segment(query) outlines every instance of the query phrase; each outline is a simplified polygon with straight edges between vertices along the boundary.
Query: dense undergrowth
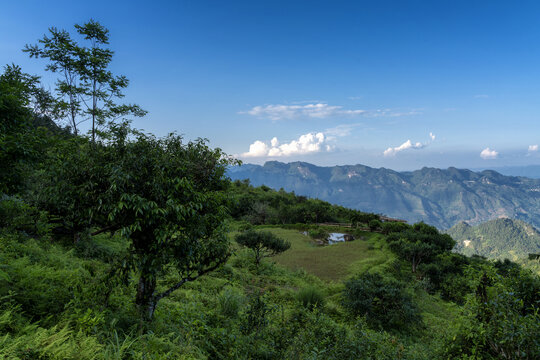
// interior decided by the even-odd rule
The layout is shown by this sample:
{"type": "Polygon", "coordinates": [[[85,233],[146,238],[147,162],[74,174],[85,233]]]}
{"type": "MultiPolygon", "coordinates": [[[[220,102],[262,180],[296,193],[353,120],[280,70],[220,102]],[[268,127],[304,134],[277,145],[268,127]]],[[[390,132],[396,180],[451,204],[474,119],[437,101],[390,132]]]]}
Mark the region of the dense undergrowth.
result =
{"type": "MultiPolygon", "coordinates": [[[[227,263],[217,271],[186,285],[161,302],[151,323],[141,322],[134,300],[136,277],[130,273],[123,279],[111,277],[116,265],[112,259],[124,253],[126,242],[119,236],[99,235],[76,245],[57,241],[49,234],[38,237],[21,230],[3,228],[0,237],[0,297],[0,358],[11,359],[420,359],[447,358],[497,358],[503,350],[513,358],[533,359],[538,354],[539,316],[533,305],[538,299],[538,278],[512,274],[521,270],[514,265],[477,260],[477,265],[467,265],[463,275],[453,275],[454,280],[469,287],[458,304],[442,299],[444,292],[435,291],[430,279],[413,275],[407,262],[391,256],[384,236],[378,234],[351,242],[319,248],[296,230],[266,228],[292,240],[293,246],[301,240],[304,249],[331,250],[363,242],[375,252],[387,257],[388,266],[354,271],[336,281],[324,281],[304,270],[292,270],[276,261],[264,261],[256,268],[249,249],[236,248],[227,263]],[[487,301],[481,304],[478,292],[484,287],[487,301]],[[515,279],[530,281],[515,286],[515,279]]],[[[179,275],[171,268],[157,287],[166,288],[179,275]]],[[[236,221],[231,228],[244,226],[236,221]]]]}

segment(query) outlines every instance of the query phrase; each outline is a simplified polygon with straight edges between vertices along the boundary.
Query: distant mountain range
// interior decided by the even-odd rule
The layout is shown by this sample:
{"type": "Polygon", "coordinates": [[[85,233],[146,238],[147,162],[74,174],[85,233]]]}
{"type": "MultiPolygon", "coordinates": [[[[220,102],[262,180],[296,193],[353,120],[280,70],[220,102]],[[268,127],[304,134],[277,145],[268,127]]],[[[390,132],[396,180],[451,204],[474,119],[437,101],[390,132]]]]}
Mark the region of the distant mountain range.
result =
{"type": "MultiPolygon", "coordinates": [[[[513,176],[520,176],[538,179],[540,176],[540,165],[529,165],[525,166],[513,166],[497,167],[492,169],[504,175],[513,176]]],[[[486,169],[471,169],[474,171],[481,171],[486,169]]]]}
{"type": "Polygon", "coordinates": [[[527,259],[529,253],[536,253],[540,254],[540,232],[529,224],[518,220],[506,219],[496,219],[480,224],[476,226],[472,226],[464,222],[460,222],[447,231],[457,243],[455,250],[466,255],[481,255],[490,258],[500,259],[507,258],[514,261],[523,260],[527,259]]]}
{"type": "Polygon", "coordinates": [[[523,177],[505,176],[495,171],[489,170],[478,172],[451,167],[447,169],[427,168],[409,172],[399,172],[383,168],[373,168],[361,165],[322,167],[303,162],[284,163],[270,160],[264,166],[248,164],[229,169],[229,176],[233,179],[249,179],[253,185],[266,185],[275,189],[283,188],[288,191],[293,191],[297,194],[321,199],[333,203],[368,212],[379,213],[413,222],[422,221],[446,230],[462,220],[472,225],[498,218],[505,217],[522,220],[540,228],[540,179],[532,179],[523,177]]]}

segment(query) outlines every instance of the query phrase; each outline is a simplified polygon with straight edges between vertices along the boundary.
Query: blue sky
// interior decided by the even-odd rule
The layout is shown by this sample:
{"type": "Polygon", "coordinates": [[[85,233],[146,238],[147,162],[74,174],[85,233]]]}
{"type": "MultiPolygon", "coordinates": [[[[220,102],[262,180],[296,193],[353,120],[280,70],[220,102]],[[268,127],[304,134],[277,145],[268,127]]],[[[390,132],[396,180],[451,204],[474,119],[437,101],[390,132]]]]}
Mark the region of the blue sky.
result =
{"type": "MultiPolygon", "coordinates": [[[[2,3],[0,14],[0,64],[17,63],[27,72],[43,75],[44,62],[29,58],[20,51],[27,43],[33,44],[52,26],[72,30],[74,25],[94,17],[110,30],[112,48],[115,52],[112,68],[115,73],[126,75],[132,82],[126,93],[126,101],[138,103],[149,112],[147,118],[135,121],[135,126],[160,135],[175,131],[190,139],[206,137],[211,144],[252,163],[261,163],[269,159],[288,162],[300,160],[322,165],[361,164],[405,170],[426,166],[491,167],[540,163],[540,3],[533,1],[198,1],[22,1],[2,3]]],[[[43,81],[53,88],[53,77],[44,76],[43,81]]]]}

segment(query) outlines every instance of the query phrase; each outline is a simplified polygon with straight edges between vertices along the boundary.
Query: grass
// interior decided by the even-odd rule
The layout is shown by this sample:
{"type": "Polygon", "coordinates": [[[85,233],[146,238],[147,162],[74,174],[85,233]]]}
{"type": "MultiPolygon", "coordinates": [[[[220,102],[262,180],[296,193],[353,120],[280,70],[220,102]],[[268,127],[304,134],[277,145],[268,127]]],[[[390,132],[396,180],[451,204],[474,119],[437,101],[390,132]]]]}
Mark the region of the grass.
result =
{"type": "Polygon", "coordinates": [[[291,242],[291,249],[273,258],[276,262],[292,270],[302,269],[326,281],[340,281],[354,274],[381,267],[393,260],[394,256],[382,246],[381,235],[366,232],[362,235],[363,239],[359,239],[349,242],[345,242],[327,246],[317,246],[310,237],[302,234],[296,230],[289,230],[278,228],[267,228],[267,230],[291,242]]]}

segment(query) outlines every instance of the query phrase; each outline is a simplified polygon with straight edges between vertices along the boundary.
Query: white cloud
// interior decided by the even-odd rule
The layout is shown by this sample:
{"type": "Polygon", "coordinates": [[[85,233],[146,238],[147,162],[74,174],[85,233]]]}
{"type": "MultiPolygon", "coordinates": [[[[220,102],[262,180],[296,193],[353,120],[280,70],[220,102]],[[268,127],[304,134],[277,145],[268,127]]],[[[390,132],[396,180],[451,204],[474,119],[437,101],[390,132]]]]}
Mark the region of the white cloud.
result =
{"type": "Polygon", "coordinates": [[[275,137],[271,140],[269,144],[259,140],[250,145],[248,152],[241,154],[244,157],[284,157],[294,155],[308,154],[321,152],[324,151],[330,151],[334,148],[326,143],[327,138],[325,136],[322,132],[316,133],[313,132],[302,135],[297,139],[280,145],[278,139],[275,137]]]}
{"type": "Polygon", "coordinates": [[[397,153],[408,149],[421,149],[425,147],[426,145],[419,142],[417,142],[413,144],[410,139],[405,142],[397,147],[390,147],[386,149],[383,153],[384,156],[393,156],[397,153]]]}
{"type": "Polygon", "coordinates": [[[528,148],[528,152],[537,152],[539,150],[539,146],[537,145],[530,145],[528,148]]]}
{"type": "Polygon", "coordinates": [[[329,137],[342,137],[350,135],[353,129],[356,127],[363,125],[362,123],[355,123],[351,124],[343,124],[336,126],[335,127],[326,129],[324,133],[326,135],[329,137]]]}
{"type": "Polygon", "coordinates": [[[386,149],[383,153],[384,156],[393,156],[397,154],[399,152],[410,149],[420,149],[424,148],[434,141],[436,137],[432,132],[431,132],[430,131],[429,136],[431,140],[427,143],[423,143],[419,142],[413,143],[410,139],[405,142],[402,144],[396,147],[390,147],[386,149]]]}
{"type": "Polygon", "coordinates": [[[499,153],[495,150],[493,150],[488,147],[481,151],[480,156],[483,159],[495,159],[498,157],[499,153]]]}
{"type": "Polygon", "coordinates": [[[330,105],[326,103],[310,103],[305,105],[297,104],[289,105],[275,104],[260,106],[256,106],[246,111],[241,111],[240,114],[246,114],[258,117],[267,118],[275,121],[288,119],[309,118],[326,118],[334,116],[358,116],[375,117],[384,116],[393,117],[415,115],[421,113],[417,110],[413,110],[406,112],[395,112],[389,109],[373,110],[369,111],[361,109],[344,109],[342,106],[330,105]]]}
{"type": "Polygon", "coordinates": [[[479,95],[475,95],[474,98],[480,99],[484,99],[489,98],[489,95],[485,94],[477,94],[479,95]]]}
{"type": "Polygon", "coordinates": [[[261,141],[257,140],[252,144],[250,145],[249,150],[248,152],[243,154],[244,156],[255,157],[265,156],[268,153],[269,149],[268,145],[261,141]]]}

